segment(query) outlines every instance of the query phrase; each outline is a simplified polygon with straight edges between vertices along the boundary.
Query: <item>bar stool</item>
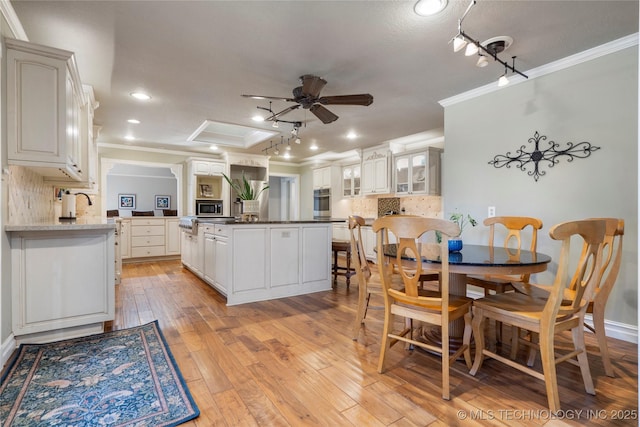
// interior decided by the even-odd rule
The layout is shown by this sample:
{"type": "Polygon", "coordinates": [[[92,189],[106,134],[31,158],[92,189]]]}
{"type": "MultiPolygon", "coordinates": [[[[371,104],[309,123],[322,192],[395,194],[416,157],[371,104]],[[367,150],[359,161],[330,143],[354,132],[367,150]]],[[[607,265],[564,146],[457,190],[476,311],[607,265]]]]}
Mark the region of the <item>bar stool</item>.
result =
{"type": "Polygon", "coordinates": [[[332,240],[332,249],[334,261],[333,262],[333,280],[335,284],[338,275],[342,275],[346,278],[346,282],[347,288],[349,288],[350,282],[350,277],[355,274],[355,269],[351,267],[351,243],[348,241],[332,240]],[[342,267],[338,265],[338,252],[345,252],[346,260],[346,267],[342,267]]]}

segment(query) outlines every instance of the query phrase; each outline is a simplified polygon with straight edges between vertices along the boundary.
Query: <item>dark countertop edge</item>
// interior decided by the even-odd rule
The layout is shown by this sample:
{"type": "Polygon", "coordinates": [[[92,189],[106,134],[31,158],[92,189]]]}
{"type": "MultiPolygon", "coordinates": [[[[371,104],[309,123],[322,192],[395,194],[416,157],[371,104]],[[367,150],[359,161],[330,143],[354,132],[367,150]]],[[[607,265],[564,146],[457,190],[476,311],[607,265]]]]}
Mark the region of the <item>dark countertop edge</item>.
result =
{"type": "Polygon", "coordinates": [[[271,224],[275,225],[282,224],[331,224],[337,221],[327,220],[307,220],[285,221],[250,221],[242,222],[244,221],[226,220],[223,221],[217,220],[202,219],[200,218],[195,221],[200,224],[208,224],[231,225],[248,225],[271,224]]]}
{"type": "Polygon", "coordinates": [[[34,224],[25,224],[5,225],[4,229],[9,232],[30,231],[62,231],[85,230],[99,230],[103,229],[105,230],[116,229],[116,223],[98,223],[88,224],[66,223],[42,223],[40,224],[36,223],[34,224]]]}

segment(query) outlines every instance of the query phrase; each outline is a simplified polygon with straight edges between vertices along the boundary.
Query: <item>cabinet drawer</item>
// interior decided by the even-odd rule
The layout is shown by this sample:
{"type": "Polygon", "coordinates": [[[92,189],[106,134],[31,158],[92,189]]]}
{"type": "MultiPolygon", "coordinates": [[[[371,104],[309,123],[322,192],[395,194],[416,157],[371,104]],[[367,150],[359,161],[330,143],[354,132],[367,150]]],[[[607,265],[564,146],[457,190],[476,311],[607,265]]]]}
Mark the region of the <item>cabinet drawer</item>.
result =
{"type": "Polygon", "coordinates": [[[139,226],[164,226],[165,220],[162,218],[145,218],[139,219],[137,218],[132,220],[132,225],[136,227],[139,226]]]}
{"type": "Polygon", "coordinates": [[[161,256],[165,255],[165,249],[164,245],[162,246],[136,247],[132,247],[131,250],[132,257],[136,258],[137,257],[161,256]]]}
{"type": "Polygon", "coordinates": [[[131,232],[132,236],[164,236],[165,229],[164,225],[158,225],[140,226],[136,224],[131,227],[131,232]]]}
{"type": "Polygon", "coordinates": [[[216,225],[214,229],[214,234],[217,235],[228,237],[228,229],[226,226],[216,225]]]}
{"type": "Polygon", "coordinates": [[[141,247],[156,246],[160,246],[165,244],[164,240],[164,236],[134,236],[131,240],[132,247],[141,247]]]}

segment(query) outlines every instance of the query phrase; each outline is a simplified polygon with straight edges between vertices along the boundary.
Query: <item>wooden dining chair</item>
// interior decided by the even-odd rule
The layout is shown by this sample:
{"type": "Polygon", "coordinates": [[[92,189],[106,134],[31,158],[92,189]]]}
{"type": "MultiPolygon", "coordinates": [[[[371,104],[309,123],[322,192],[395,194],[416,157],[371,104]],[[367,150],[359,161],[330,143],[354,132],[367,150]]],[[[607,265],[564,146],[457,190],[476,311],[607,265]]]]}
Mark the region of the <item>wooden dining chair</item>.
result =
{"type": "MultiPolygon", "coordinates": [[[[531,231],[528,250],[535,252],[537,247],[537,231],[541,229],[543,225],[540,219],[530,217],[514,216],[499,216],[484,219],[484,225],[489,227],[489,246],[494,247],[497,231],[495,226],[502,226],[507,231],[503,243],[504,248],[514,255],[515,260],[519,257],[519,251],[523,249],[523,234],[524,230],[530,227],[531,231]]],[[[503,293],[508,290],[513,290],[512,283],[517,282],[524,283],[528,283],[531,274],[522,274],[520,275],[501,275],[467,276],[467,283],[484,289],[485,296],[489,295],[491,291],[498,293],[503,293]]]]}
{"type": "MultiPolygon", "coordinates": [[[[591,218],[605,220],[605,234],[603,246],[602,264],[593,297],[589,302],[586,312],[592,314],[593,326],[585,322],[584,326],[596,335],[600,355],[607,376],[614,377],[613,367],[609,354],[604,319],[606,305],[609,296],[617,279],[621,264],[624,229],[624,220],[616,218],[591,218]]],[[[546,298],[550,290],[549,286],[534,284],[529,286],[525,284],[515,284],[516,291],[539,297],[546,298]]],[[[572,298],[576,291],[573,287],[565,290],[565,298],[572,298]]],[[[531,353],[529,360],[529,365],[533,365],[536,353],[531,353]]],[[[586,245],[583,250],[589,250],[586,245]]],[[[571,283],[575,287],[576,283],[571,283]]]]}
{"type": "MultiPolygon", "coordinates": [[[[473,331],[476,349],[474,363],[470,373],[475,376],[483,362],[485,356],[493,358],[545,382],[549,409],[554,412],[560,410],[560,403],[557,383],[556,364],[577,356],[586,392],[591,394],[595,393],[585,348],[583,328],[584,316],[591,296],[599,279],[605,230],[605,222],[601,220],[581,220],[562,223],[552,227],[549,233],[552,239],[561,241],[562,245],[555,280],[546,298],[516,293],[496,294],[475,300],[473,304],[473,331]],[[539,343],[528,342],[529,345],[538,347],[541,355],[542,363],[542,373],[492,351],[485,347],[484,323],[487,318],[510,324],[521,329],[529,331],[539,337],[539,343]],[[566,330],[571,330],[574,349],[569,353],[556,357],[554,345],[554,336],[566,330]],[[577,267],[572,276],[569,267],[572,258],[571,239],[581,237],[584,242],[584,248],[577,262],[577,267]],[[573,287],[576,292],[568,299],[563,290],[568,287],[573,287]]],[[[469,344],[469,337],[464,338],[469,344]]]]}
{"type": "Polygon", "coordinates": [[[460,355],[464,355],[467,366],[471,368],[471,357],[469,345],[471,331],[470,320],[470,311],[472,300],[466,297],[449,295],[449,266],[448,237],[455,237],[461,233],[457,224],[442,219],[396,216],[388,216],[377,219],[373,224],[373,231],[377,233],[377,257],[383,291],[385,309],[383,333],[378,369],[380,373],[384,372],[388,352],[393,345],[400,341],[442,354],[442,398],[450,399],[449,374],[450,366],[460,355]],[[425,250],[439,254],[441,260],[440,291],[429,291],[420,288],[419,282],[423,269],[420,259],[425,250]],[[438,326],[441,330],[441,345],[413,338],[413,320],[438,326]],[[451,355],[449,349],[449,322],[462,318],[465,322],[464,334],[466,343],[451,355]],[[388,233],[396,237],[396,258],[386,256],[383,248],[384,236],[388,233]],[[444,237],[441,243],[425,243],[419,240],[424,234],[439,231],[444,237]],[[392,286],[392,278],[395,266],[402,281],[404,287],[396,290],[392,286]],[[410,322],[404,322],[404,330],[394,331],[394,316],[401,316],[410,322]]]}
{"type": "MultiPolygon", "coordinates": [[[[489,247],[494,247],[498,234],[504,234],[503,246],[517,261],[525,241],[529,241],[528,250],[535,252],[537,248],[537,231],[541,229],[543,225],[541,220],[533,217],[515,216],[498,216],[485,219],[483,223],[489,227],[489,247]],[[525,230],[530,228],[530,232],[526,233],[528,238],[524,239],[525,230]]],[[[490,295],[491,291],[495,293],[503,293],[509,290],[513,290],[513,283],[528,283],[530,279],[530,274],[523,274],[519,275],[499,275],[467,276],[467,284],[483,288],[485,296],[490,295]]],[[[518,347],[516,328],[512,328],[512,358],[515,358],[518,347]]],[[[502,338],[502,324],[498,322],[495,329],[496,341],[500,342],[502,338]]]]}
{"type": "MultiPolygon", "coordinates": [[[[355,321],[353,331],[353,340],[357,340],[361,328],[367,313],[369,306],[371,294],[382,295],[382,286],[379,280],[372,280],[372,271],[367,259],[362,238],[361,227],[365,225],[365,220],[359,216],[350,216],[348,219],[348,226],[350,233],[350,237],[352,260],[358,282],[358,303],[355,321]]],[[[379,309],[384,307],[375,307],[379,309]]]]}

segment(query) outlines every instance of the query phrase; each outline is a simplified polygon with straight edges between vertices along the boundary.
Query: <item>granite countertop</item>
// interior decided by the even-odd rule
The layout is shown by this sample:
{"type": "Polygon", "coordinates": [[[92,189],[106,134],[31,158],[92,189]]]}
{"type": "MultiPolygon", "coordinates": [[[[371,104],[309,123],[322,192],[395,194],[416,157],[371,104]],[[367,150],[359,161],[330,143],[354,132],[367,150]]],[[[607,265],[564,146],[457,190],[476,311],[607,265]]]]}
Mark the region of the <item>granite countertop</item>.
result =
{"type": "Polygon", "coordinates": [[[21,224],[9,224],[5,225],[5,231],[13,232],[20,231],[64,231],[81,230],[116,229],[115,220],[98,217],[91,217],[89,218],[78,218],[72,221],[65,221],[55,220],[21,224]]]}

